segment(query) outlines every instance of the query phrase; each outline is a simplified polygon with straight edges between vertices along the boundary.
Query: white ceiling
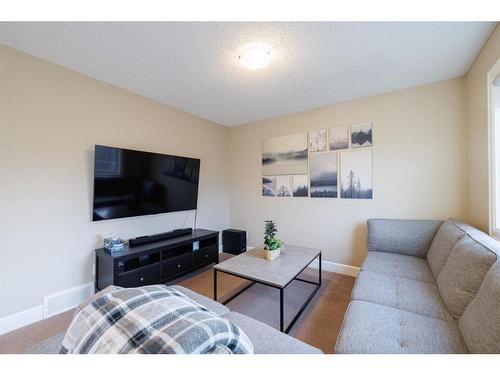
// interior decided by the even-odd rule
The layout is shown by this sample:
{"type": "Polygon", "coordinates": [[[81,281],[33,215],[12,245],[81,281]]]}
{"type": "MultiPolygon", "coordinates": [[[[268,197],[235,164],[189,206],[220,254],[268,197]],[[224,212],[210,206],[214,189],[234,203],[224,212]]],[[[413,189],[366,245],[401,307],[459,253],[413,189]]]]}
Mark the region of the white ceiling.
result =
{"type": "Polygon", "coordinates": [[[56,63],[103,81],[184,110],[221,124],[232,126],[305,110],[352,99],[448,79],[463,75],[468,69],[496,23],[472,22],[419,22],[383,23],[370,22],[290,23],[226,23],[222,22],[178,23],[169,22],[153,23],[17,23],[0,23],[0,43],[56,63]],[[260,71],[252,71],[240,66],[237,56],[242,47],[253,42],[259,42],[272,47],[274,59],[268,67],[260,71]]]}

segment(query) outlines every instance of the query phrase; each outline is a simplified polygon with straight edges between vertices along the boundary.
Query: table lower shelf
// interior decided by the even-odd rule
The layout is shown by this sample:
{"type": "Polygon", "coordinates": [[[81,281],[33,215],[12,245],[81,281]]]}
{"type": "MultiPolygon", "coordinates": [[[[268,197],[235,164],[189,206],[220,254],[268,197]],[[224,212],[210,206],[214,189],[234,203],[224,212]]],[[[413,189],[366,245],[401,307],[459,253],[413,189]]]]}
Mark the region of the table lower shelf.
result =
{"type": "Polygon", "coordinates": [[[283,287],[279,287],[268,283],[250,278],[239,274],[237,275],[231,273],[231,272],[219,270],[214,268],[214,300],[217,301],[217,275],[219,272],[228,274],[250,281],[250,283],[246,285],[228,298],[220,303],[224,304],[224,305],[230,302],[239,296],[255,284],[259,284],[280,290],[280,331],[288,334],[301,315],[317,292],[321,286],[321,276],[322,272],[321,267],[321,253],[312,260],[287,284],[283,287]],[[293,317],[290,323],[285,328],[284,310],[285,288],[293,281],[297,281],[314,285],[316,286],[308,296],[306,300],[301,306],[298,311],[293,317]],[[317,282],[300,278],[299,276],[316,258],[319,258],[318,278],[317,282]]]}

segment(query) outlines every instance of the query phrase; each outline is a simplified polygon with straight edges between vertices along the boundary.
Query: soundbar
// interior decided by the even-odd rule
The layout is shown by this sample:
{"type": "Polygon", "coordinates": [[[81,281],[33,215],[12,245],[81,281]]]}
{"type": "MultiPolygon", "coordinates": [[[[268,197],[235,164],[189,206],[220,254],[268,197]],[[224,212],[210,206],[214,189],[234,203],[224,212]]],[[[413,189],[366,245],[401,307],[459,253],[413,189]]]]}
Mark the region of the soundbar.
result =
{"type": "Polygon", "coordinates": [[[185,229],[178,229],[168,232],[161,233],[147,236],[142,236],[134,238],[129,240],[129,247],[134,247],[147,244],[165,240],[185,235],[192,234],[192,228],[187,228],[185,229]]]}

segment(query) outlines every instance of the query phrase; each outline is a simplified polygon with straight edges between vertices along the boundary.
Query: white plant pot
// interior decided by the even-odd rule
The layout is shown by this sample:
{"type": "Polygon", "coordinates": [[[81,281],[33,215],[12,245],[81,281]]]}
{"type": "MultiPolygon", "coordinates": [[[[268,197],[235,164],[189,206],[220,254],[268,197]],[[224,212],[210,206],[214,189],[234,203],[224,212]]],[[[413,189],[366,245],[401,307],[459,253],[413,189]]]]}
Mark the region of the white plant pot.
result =
{"type": "Polygon", "coordinates": [[[273,260],[280,256],[281,250],[282,250],[284,246],[281,247],[275,250],[268,250],[266,245],[264,245],[263,250],[264,255],[265,259],[269,260],[273,260]]]}

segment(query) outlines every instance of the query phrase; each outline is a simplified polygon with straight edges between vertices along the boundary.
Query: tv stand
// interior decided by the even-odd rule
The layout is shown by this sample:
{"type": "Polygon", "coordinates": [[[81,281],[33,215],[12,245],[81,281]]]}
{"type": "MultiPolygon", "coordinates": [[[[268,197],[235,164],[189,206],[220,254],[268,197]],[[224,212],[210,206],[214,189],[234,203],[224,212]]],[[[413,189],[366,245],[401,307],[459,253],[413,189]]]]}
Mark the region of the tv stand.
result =
{"type": "Polygon", "coordinates": [[[152,243],[141,244],[131,247],[129,243],[122,252],[111,254],[103,248],[95,250],[95,291],[99,291],[110,285],[114,285],[128,288],[154,284],[161,284],[213,263],[217,264],[219,260],[219,232],[202,229],[198,229],[170,238],[156,241],[152,243]],[[198,249],[193,245],[198,242],[198,249]]]}

